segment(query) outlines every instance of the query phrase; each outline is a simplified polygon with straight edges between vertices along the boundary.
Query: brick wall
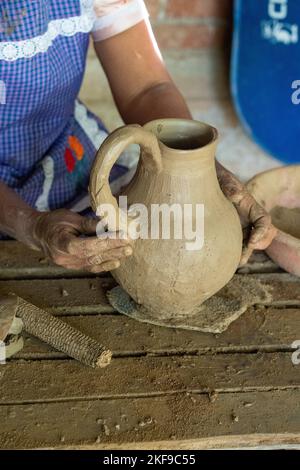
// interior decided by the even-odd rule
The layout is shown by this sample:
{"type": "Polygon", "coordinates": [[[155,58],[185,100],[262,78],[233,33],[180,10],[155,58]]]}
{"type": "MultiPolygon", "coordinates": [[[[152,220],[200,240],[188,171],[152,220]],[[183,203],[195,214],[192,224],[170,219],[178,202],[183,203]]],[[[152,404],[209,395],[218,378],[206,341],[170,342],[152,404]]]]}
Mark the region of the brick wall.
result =
{"type": "Polygon", "coordinates": [[[228,43],[230,30],[232,6],[232,0],[145,0],[156,37],[162,50],[177,49],[199,49],[211,47],[221,47],[228,43]]]}

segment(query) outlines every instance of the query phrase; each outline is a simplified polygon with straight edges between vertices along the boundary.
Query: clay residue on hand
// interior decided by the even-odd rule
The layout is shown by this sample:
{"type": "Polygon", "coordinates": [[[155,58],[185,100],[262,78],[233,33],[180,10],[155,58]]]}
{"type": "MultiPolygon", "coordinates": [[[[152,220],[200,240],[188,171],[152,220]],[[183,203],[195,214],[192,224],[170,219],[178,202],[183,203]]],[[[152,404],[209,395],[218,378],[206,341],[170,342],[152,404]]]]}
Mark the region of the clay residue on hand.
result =
{"type": "Polygon", "coordinates": [[[300,239],[300,208],[290,208],[279,206],[275,206],[270,212],[274,226],[280,230],[293,236],[300,239]]]}

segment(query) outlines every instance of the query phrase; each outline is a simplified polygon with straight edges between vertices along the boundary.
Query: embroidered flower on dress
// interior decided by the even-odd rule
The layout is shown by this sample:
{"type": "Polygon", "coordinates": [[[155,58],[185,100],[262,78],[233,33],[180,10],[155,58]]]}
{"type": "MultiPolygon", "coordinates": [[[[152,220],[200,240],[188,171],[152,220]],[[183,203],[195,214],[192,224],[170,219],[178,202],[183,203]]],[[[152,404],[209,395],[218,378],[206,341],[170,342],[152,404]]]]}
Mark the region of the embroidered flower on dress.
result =
{"type": "Polygon", "coordinates": [[[69,136],[68,140],[70,148],[72,149],[75,154],[76,157],[78,161],[82,160],[82,159],[84,155],[84,147],[76,136],[70,135],[72,136],[69,136]]]}
{"type": "Polygon", "coordinates": [[[74,157],[70,149],[68,148],[66,148],[64,156],[65,162],[67,169],[68,172],[71,173],[74,171],[75,165],[76,162],[74,157]]]}

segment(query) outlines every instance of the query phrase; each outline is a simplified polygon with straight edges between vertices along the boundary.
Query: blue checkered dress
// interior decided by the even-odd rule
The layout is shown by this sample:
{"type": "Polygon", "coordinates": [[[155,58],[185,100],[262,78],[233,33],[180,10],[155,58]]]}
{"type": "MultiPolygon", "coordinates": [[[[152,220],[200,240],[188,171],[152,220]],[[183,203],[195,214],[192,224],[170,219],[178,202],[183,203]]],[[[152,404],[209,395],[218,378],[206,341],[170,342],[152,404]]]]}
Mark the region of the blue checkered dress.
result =
{"type": "MultiPolygon", "coordinates": [[[[62,207],[71,207],[73,203],[87,188],[91,165],[97,149],[108,133],[101,120],[87,110],[77,99],[83,77],[90,32],[95,25],[95,14],[93,0],[21,0],[17,1],[1,0],[0,5],[0,179],[16,191],[28,204],[40,210],[49,210],[62,207]]],[[[115,165],[111,176],[113,180],[127,172],[128,168],[126,164],[115,165]]],[[[141,2],[140,0],[97,0],[105,6],[117,3],[141,2]]],[[[101,20],[104,32],[107,28],[107,18],[97,18],[101,34],[101,20]]]]}

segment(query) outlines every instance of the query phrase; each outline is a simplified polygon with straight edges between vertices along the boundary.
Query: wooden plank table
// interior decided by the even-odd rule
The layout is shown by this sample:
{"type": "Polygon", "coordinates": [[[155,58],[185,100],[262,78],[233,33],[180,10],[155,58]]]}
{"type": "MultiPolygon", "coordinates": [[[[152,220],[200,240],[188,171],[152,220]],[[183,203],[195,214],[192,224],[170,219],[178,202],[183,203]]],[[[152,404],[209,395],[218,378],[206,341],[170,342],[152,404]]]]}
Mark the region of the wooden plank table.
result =
{"type": "Polygon", "coordinates": [[[298,279],[280,270],[263,254],[257,254],[237,275],[255,277],[272,289],[273,300],[269,305],[254,305],[222,334],[216,335],[162,328],[140,323],[116,313],[107,302],[105,292],[116,284],[110,276],[89,276],[85,273],[65,270],[50,263],[39,253],[26,250],[16,242],[0,242],[0,294],[11,290],[39,306],[44,307],[111,348],[114,354],[111,366],[101,370],[89,369],[32,337],[25,335],[25,345],[22,351],[0,368],[0,448],[14,448],[173,449],[241,448],[250,446],[269,447],[300,447],[300,366],[292,363],[293,342],[300,339],[300,283],[298,279]]]}

